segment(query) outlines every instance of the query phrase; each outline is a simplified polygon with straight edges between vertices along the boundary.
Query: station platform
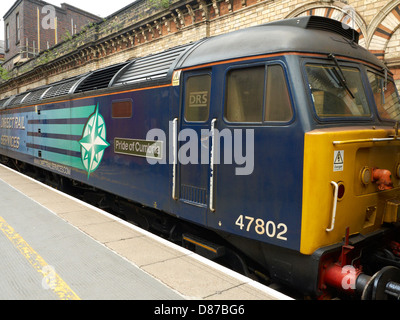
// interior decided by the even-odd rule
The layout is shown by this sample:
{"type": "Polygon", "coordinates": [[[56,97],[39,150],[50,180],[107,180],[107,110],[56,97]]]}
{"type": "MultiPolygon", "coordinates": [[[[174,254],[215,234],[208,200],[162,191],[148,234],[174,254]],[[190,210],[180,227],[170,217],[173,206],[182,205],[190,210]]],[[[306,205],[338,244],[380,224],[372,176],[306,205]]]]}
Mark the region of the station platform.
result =
{"type": "Polygon", "coordinates": [[[101,210],[60,192],[4,166],[0,166],[0,300],[292,300],[291,298],[257,282],[234,272],[113,216],[101,210]]]}

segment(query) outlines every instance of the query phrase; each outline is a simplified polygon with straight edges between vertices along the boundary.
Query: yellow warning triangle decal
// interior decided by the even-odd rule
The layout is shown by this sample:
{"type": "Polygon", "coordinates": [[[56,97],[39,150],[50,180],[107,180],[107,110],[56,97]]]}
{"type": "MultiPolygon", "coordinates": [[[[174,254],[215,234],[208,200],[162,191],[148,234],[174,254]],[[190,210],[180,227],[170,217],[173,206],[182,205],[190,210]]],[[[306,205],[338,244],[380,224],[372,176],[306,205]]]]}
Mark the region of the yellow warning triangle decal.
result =
{"type": "Polygon", "coordinates": [[[337,154],[334,164],[343,164],[344,162],[341,152],[339,151],[337,154]]]}

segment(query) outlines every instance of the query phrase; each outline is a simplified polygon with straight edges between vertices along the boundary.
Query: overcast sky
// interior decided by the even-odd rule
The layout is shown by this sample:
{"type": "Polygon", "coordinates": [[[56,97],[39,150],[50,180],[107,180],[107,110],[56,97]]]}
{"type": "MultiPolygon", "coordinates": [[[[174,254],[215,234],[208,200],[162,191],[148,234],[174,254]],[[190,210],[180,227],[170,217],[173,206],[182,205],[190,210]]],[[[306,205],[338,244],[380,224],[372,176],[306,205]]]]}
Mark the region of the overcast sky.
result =
{"type": "MultiPolygon", "coordinates": [[[[71,5],[99,16],[103,18],[108,16],[131,3],[135,0],[64,0],[60,1],[56,0],[46,0],[47,3],[60,7],[62,3],[67,3],[71,5]]],[[[3,17],[13,5],[17,0],[1,0],[0,13],[0,40],[4,40],[4,22],[3,17]]]]}

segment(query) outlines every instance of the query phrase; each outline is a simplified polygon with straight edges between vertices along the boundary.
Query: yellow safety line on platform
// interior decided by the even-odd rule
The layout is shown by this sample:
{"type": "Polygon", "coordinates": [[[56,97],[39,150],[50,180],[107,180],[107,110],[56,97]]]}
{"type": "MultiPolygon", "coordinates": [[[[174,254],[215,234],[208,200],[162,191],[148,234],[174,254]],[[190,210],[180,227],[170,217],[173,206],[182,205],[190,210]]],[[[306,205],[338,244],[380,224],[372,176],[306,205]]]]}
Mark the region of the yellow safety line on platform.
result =
{"type": "Polygon", "coordinates": [[[79,296],[67,285],[59,275],[55,273],[54,268],[48,265],[44,259],[17,233],[15,231],[1,216],[0,218],[0,229],[28,261],[32,265],[36,271],[43,275],[43,279],[42,283],[43,289],[50,289],[62,300],[80,300],[79,296]]]}

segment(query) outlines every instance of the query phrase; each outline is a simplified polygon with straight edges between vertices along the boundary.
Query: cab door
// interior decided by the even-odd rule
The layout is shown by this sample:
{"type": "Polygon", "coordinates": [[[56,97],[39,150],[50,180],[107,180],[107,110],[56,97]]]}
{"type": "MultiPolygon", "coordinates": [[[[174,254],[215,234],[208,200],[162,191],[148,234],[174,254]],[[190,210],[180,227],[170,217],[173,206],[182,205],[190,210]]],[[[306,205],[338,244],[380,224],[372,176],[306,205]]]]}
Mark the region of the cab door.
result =
{"type": "Polygon", "coordinates": [[[215,127],[215,142],[221,159],[215,159],[214,194],[213,206],[215,210],[207,216],[207,227],[252,239],[298,250],[299,246],[301,225],[304,142],[304,133],[300,121],[296,121],[288,78],[286,64],[279,60],[230,65],[226,68],[224,89],[223,118],[218,120],[215,127]],[[216,136],[218,131],[220,139],[216,136]]]}
{"type": "Polygon", "coordinates": [[[180,119],[178,137],[178,173],[177,198],[181,208],[182,216],[197,223],[206,224],[207,220],[207,213],[209,209],[209,194],[210,188],[209,184],[210,174],[210,129],[212,121],[210,118],[211,94],[211,69],[199,71],[190,71],[183,74],[183,88],[181,102],[180,119]]]}

